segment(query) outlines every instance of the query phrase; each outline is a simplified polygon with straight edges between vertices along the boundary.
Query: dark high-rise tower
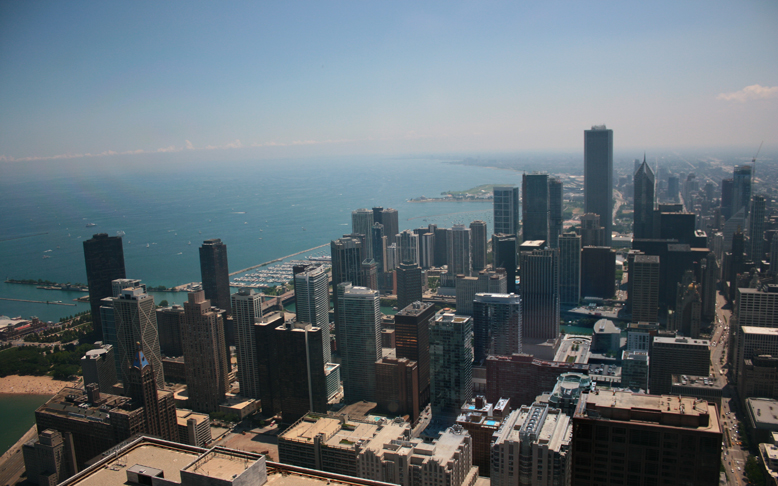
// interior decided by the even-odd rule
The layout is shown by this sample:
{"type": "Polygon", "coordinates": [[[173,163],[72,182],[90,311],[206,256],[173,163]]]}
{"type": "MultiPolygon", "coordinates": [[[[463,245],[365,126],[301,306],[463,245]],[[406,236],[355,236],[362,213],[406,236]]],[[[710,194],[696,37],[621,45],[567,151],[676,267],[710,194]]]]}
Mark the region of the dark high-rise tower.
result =
{"type": "Polygon", "coordinates": [[[128,368],[124,385],[127,395],[143,405],[143,411],[146,433],[157,436],[166,440],[178,440],[175,404],[171,394],[161,401],[155,376],[158,374],[144,354],[140,343],[136,343],[136,349],[132,356],[132,360],[127,363],[128,368]]]}
{"type": "Polygon", "coordinates": [[[231,296],[234,321],[238,371],[240,386],[240,392],[243,397],[261,399],[258,369],[258,364],[255,329],[255,322],[262,318],[261,303],[261,294],[252,289],[244,288],[231,296]]]}
{"type": "Polygon", "coordinates": [[[494,228],[493,229],[494,234],[509,234],[518,237],[519,221],[519,188],[511,186],[494,186],[493,191],[494,228]]]}
{"type": "Polygon", "coordinates": [[[110,237],[104,233],[94,235],[91,239],[83,242],[87,279],[93,325],[99,336],[102,336],[102,325],[100,315],[101,299],[113,296],[112,285],[113,280],[126,278],[121,236],[110,237]]]}
{"type": "Polygon", "coordinates": [[[347,403],[353,403],[361,400],[375,401],[375,362],[381,358],[381,318],[379,296],[378,292],[364,287],[355,287],[348,283],[342,283],[336,286],[336,298],[338,302],[337,341],[342,360],[341,366],[344,388],[344,398],[347,403]]]}
{"type": "Polygon", "coordinates": [[[405,263],[401,263],[396,271],[397,279],[397,308],[402,309],[415,302],[421,302],[423,294],[422,291],[422,271],[420,267],[414,264],[405,263]]]}
{"type": "Polygon", "coordinates": [[[560,266],[559,274],[560,296],[560,303],[568,305],[578,305],[581,295],[581,237],[574,233],[566,233],[559,236],[560,266]]]}
{"type": "Polygon", "coordinates": [[[611,246],[612,234],[613,174],[613,132],[604,125],[600,125],[584,131],[584,213],[594,213],[600,215],[600,221],[605,231],[605,246],[611,246]]]}
{"type": "Polygon", "coordinates": [[[474,273],[485,270],[487,266],[487,226],[485,222],[477,220],[470,223],[471,239],[471,251],[472,269],[474,273]]]}
{"type": "Polygon", "coordinates": [[[492,237],[493,261],[493,269],[504,268],[506,273],[507,293],[513,293],[516,288],[516,276],[518,264],[517,259],[517,243],[515,235],[499,234],[494,234],[492,237]]]}
{"type": "Polygon", "coordinates": [[[385,208],[381,213],[381,222],[384,226],[384,234],[387,238],[387,245],[394,243],[396,243],[395,238],[399,231],[399,227],[398,210],[391,208],[385,208]]]}
{"type": "Polygon", "coordinates": [[[733,213],[732,209],[733,193],[733,187],[734,183],[732,177],[727,179],[723,179],[721,185],[721,213],[725,221],[731,217],[733,213]]]}
{"type": "Polygon", "coordinates": [[[654,230],[653,226],[654,210],[654,197],[655,177],[650,167],[646,162],[644,154],[644,159],[634,176],[634,219],[633,230],[634,238],[639,239],[649,239],[653,238],[654,230]]]}
{"type": "Polygon", "coordinates": [[[229,314],[232,313],[230,305],[230,296],[229,275],[226,245],[219,239],[210,239],[204,241],[199,250],[202,282],[205,298],[211,301],[212,305],[224,310],[229,314]]]}
{"type": "Polygon", "coordinates": [[[752,173],[752,169],[749,164],[744,166],[735,166],[733,176],[733,203],[732,214],[736,214],[741,208],[745,208],[745,216],[748,217],[751,199],[752,173]]]}
{"type": "Polygon", "coordinates": [[[521,252],[521,279],[522,333],[524,339],[555,339],[559,332],[560,313],[559,290],[559,273],[558,250],[534,250],[530,252],[521,252]]]}
{"type": "Polygon", "coordinates": [[[365,244],[363,248],[364,258],[368,259],[373,257],[372,240],[372,228],[374,223],[372,210],[362,208],[352,211],[352,234],[357,234],[364,235],[365,244]]]}
{"type": "Polygon", "coordinates": [[[396,358],[404,358],[417,362],[419,379],[419,402],[422,407],[428,403],[430,398],[430,364],[429,331],[430,322],[434,315],[434,304],[423,302],[416,302],[400,310],[395,317],[396,358]]]}
{"type": "Polygon", "coordinates": [[[449,239],[448,244],[448,271],[449,275],[454,276],[461,274],[466,276],[470,276],[472,272],[471,249],[471,233],[470,229],[461,224],[455,224],[448,234],[449,239]]]}
{"type": "Polygon", "coordinates": [[[562,234],[564,221],[563,216],[563,186],[560,179],[553,177],[548,180],[549,186],[549,248],[559,248],[559,236],[562,234]]]}
{"type": "Polygon", "coordinates": [[[229,389],[227,348],[225,344],[223,321],[224,310],[211,306],[211,302],[204,297],[204,291],[198,290],[188,293],[188,301],[183,304],[187,330],[182,334],[189,408],[201,412],[219,412],[219,406],[224,400],[229,389]]]}
{"type": "Polygon", "coordinates": [[[522,241],[541,240],[548,243],[549,235],[549,187],[547,174],[524,174],[522,178],[522,241]]]}

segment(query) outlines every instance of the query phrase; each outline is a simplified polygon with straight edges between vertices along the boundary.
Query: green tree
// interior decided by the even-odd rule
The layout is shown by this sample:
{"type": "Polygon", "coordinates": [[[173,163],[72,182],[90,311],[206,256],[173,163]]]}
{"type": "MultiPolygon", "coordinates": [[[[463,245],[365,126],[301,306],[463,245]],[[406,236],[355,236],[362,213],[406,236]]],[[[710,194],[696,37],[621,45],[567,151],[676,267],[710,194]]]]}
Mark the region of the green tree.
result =
{"type": "Polygon", "coordinates": [[[169,304],[167,300],[163,300],[159,302],[159,306],[162,307],[167,307],[169,304]]]}

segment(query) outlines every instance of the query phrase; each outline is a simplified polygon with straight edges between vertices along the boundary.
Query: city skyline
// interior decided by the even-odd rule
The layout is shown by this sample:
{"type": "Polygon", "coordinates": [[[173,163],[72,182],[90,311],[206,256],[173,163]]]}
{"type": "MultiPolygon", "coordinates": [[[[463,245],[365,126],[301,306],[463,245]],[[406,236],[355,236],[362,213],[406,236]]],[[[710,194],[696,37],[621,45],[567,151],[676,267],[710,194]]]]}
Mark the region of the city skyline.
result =
{"type": "Polygon", "coordinates": [[[285,156],[445,152],[577,149],[582,128],[603,122],[618,131],[617,148],[757,146],[764,139],[766,152],[777,149],[774,135],[778,120],[778,68],[767,60],[776,58],[778,6],[764,2],[713,5],[699,2],[610,5],[606,10],[565,2],[549,6],[518,3],[479,4],[306,5],[200,5],[184,10],[177,4],[116,5],[84,2],[73,4],[6,4],[0,8],[4,52],[0,54],[1,84],[10,96],[0,98],[0,162],[99,158],[103,164],[151,154],[164,161],[186,158],[263,158],[285,156]]]}

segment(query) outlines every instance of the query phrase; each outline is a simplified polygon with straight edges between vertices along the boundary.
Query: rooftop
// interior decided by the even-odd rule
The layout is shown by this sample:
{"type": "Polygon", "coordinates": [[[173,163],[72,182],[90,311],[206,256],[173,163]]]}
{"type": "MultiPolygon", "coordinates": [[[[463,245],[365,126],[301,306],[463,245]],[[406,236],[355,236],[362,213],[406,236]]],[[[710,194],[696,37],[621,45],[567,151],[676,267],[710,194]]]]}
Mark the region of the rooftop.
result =
{"type": "Polygon", "coordinates": [[[741,330],[743,334],[758,334],[766,336],[778,336],[778,328],[771,328],[751,326],[742,326],[741,330]]]}
{"type": "Polygon", "coordinates": [[[693,345],[704,346],[708,347],[710,344],[709,340],[686,338],[688,337],[668,337],[656,336],[652,339],[654,344],[674,344],[693,345]]]}
{"type": "Polygon", "coordinates": [[[763,398],[746,398],[746,409],[749,416],[753,421],[756,428],[766,428],[770,430],[775,430],[778,426],[778,400],[763,398]]]}

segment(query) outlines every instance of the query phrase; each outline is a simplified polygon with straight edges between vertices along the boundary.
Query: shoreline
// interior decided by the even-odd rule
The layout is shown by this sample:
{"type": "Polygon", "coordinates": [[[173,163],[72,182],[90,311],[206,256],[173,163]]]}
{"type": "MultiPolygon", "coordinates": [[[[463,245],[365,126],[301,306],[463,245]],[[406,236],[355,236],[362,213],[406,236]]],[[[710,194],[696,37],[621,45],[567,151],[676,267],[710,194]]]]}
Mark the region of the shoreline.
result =
{"type": "Polygon", "coordinates": [[[75,382],[55,380],[51,377],[47,375],[42,376],[22,375],[9,375],[5,377],[0,377],[0,395],[37,395],[52,396],[59,392],[62,388],[69,386],[76,386],[81,380],[75,382]]]}

